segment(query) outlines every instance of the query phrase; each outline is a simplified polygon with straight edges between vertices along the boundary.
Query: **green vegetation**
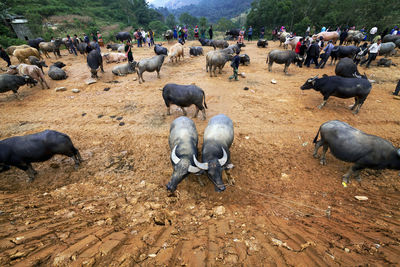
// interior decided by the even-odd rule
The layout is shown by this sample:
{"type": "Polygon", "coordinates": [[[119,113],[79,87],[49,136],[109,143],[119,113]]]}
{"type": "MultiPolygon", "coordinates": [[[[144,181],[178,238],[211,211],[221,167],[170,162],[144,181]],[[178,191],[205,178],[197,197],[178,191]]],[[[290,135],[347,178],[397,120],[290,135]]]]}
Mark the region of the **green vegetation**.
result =
{"type": "Polygon", "coordinates": [[[383,0],[379,1],[373,0],[333,0],[329,1],[313,0],[255,0],[247,17],[247,26],[252,25],[257,34],[262,26],[266,26],[266,32],[270,32],[275,27],[283,25],[290,31],[296,32],[299,35],[303,35],[308,26],[315,26],[317,32],[324,26],[335,30],[338,26],[342,28],[354,26],[358,29],[364,27],[368,30],[375,26],[378,27],[379,32],[383,31],[385,28],[400,24],[400,12],[398,0],[383,0]]]}

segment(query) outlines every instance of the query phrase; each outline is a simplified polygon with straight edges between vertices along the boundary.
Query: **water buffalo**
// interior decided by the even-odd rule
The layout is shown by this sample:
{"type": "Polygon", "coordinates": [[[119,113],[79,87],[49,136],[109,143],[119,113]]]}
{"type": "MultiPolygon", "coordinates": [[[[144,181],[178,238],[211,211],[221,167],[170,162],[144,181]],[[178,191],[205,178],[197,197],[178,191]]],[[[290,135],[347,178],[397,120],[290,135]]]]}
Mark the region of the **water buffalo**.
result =
{"type": "Polygon", "coordinates": [[[98,78],[97,71],[97,70],[100,66],[101,71],[104,73],[102,57],[100,53],[96,50],[91,50],[87,57],[87,63],[91,70],[91,77],[94,78],[98,78]]]}
{"type": "Polygon", "coordinates": [[[154,49],[154,53],[155,51],[156,55],[168,55],[168,50],[165,46],[164,48],[161,44],[155,44],[154,49]]]}
{"type": "Polygon", "coordinates": [[[291,46],[292,50],[294,50],[297,44],[302,38],[301,36],[294,36],[296,37],[286,38],[286,42],[285,40],[284,44],[286,48],[289,44],[291,46]]]}
{"type": "Polygon", "coordinates": [[[41,42],[45,42],[45,40],[43,38],[39,37],[38,38],[29,40],[28,43],[28,45],[38,50],[39,50],[39,45],[41,42]]]}
{"type": "Polygon", "coordinates": [[[396,40],[395,43],[396,47],[400,49],[400,38],[396,40]]]}
{"type": "Polygon", "coordinates": [[[57,39],[53,42],[41,42],[39,45],[40,50],[42,51],[47,58],[50,58],[48,52],[53,52],[56,58],[57,58],[57,54],[60,58],[61,56],[60,51],[60,47],[62,43],[63,42],[59,39],[57,39]]]}
{"type": "Polygon", "coordinates": [[[250,58],[247,54],[243,54],[239,56],[240,58],[240,63],[247,66],[248,65],[250,64],[250,58]]]}
{"type": "Polygon", "coordinates": [[[29,56],[34,56],[41,59],[42,58],[40,55],[38,50],[34,48],[30,47],[28,48],[16,49],[13,53],[14,56],[17,57],[18,61],[21,63],[25,63],[25,60],[28,59],[29,56]]]}
{"type": "Polygon", "coordinates": [[[201,170],[195,166],[194,162],[193,157],[197,155],[198,136],[196,128],[194,122],[190,119],[186,117],[182,116],[174,120],[170,126],[169,145],[172,151],[170,156],[173,169],[173,173],[171,179],[166,186],[168,191],[174,192],[181,181],[190,173],[196,173],[201,170]]]}
{"type": "Polygon", "coordinates": [[[240,30],[241,29],[233,29],[226,31],[225,35],[227,36],[231,36],[234,40],[235,39],[239,36],[240,30]]]}
{"type": "Polygon", "coordinates": [[[43,82],[49,90],[49,88],[50,88],[45,79],[43,74],[40,69],[40,68],[34,65],[22,64],[17,65],[19,66],[14,67],[10,67],[10,68],[7,72],[7,74],[18,74],[22,76],[27,75],[40,83],[42,87],[43,90],[44,88],[43,82]]]}
{"type": "Polygon", "coordinates": [[[0,165],[2,171],[10,169],[10,166],[14,166],[26,172],[29,177],[27,181],[29,182],[33,181],[37,173],[32,167],[31,163],[36,162],[42,162],[48,160],[57,154],[64,155],[72,158],[75,163],[75,168],[77,168],[82,160],[79,151],[74,146],[69,136],[60,132],[49,130],[45,130],[45,131],[29,135],[12,137],[0,141],[0,165]]]}
{"type": "Polygon", "coordinates": [[[386,58],[382,58],[377,62],[377,66],[390,67],[393,65],[394,66],[396,66],[396,64],[392,62],[392,60],[386,58]]]}
{"type": "Polygon", "coordinates": [[[348,57],[352,58],[361,50],[360,47],[354,46],[335,46],[332,50],[330,56],[331,56],[331,60],[330,64],[331,66],[334,60],[334,64],[336,64],[337,59],[342,59],[340,58],[348,57]]]}
{"type": "Polygon", "coordinates": [[[265,39],[259,39],[257,43],[257,47],[261,47],[266,48],[268,45],[268,41],[265,39]]]}
{"type": "Polygon", "coordinates": [[[396,46],[395,43],[391,42],[385,42],[387,43],[382,43],[380,48],[379,51],[379,55],[384,55],[386,57],[395,54],[395,50],[396,46]]]}
{"type": "Polygon", "coordinates": [[[214,49],[215,51],[217,47],[223,49],[228,47],[229,45],[227,41],[223,40],[211,40],[210,42],[212,47],[213,45],[214,49]]]}
{"type": "Polygon", "coordinates": [[[125,64],[116,66],[112,69],[112,73],[119,76],[125,76],[126,74],[130,74],[136,72],[135,67],[137,63],[138,62],[132,61],[134,62],[129,62],[125,64]]]}
{"type": "Polygon", "coordinates": [[[327,41],[332,40],[333,43],[336,43],[337,39],[339,39],[339,33],[335,31],[329,32],[328,32],[324,31],[326,32],[321,32],[312,36],[313,39],[315,39],[319,40],[322,35],[324,41],[327,41]]]}
{"type": "Polygon", "coordinates": [[[241,49],[241,44],[237,44],[239,43],[232,45],[230,45],[226,48],[222,49],[222,51],[228,54],[233,54],[240,53],[241,49]]]}
{"type": "Polygon", "coordinates": [[[216,69],[218,66],[220,75],[222,73],[222,69],[225,65],[225,63],[233,58],[232,54],[228,54],[221,51],[211,51],[207,53],[206,58],[206,72],[210,71],[210,77],[212,77],[212,73],[214,73],[215,78],[216,76],[216,69]]]}
{"type": "Polygon", "coordinates": [[[199,42],[200,42],[202,46],[212,46],[211,41],[212,43],[212,40],[201,38],[199,38],[199,42]]]}
{"type": "Polygon", "coordinates": [[[233,123],[231,119],[225,115],[220,114],[211,118],[204,132],[202,152],[202,159],[203,163],[198,162],[195,155],[193,155],[194,163],[199,169],[207,171],[209,179],[213,182],[216,191],[220,192],[225,190],[225,186],[222,180],[222,171],[228,168],[232,168],[233,166],[230,162],[230,151],[229,149],[233,143],[234,135],[233,123]]]}
{"type": "Polygon", "coordinates": [[[189,47],[189,54],[193,56],[198,56],[203,55],[203,48],[201,47],[189,47]]]}
{"type": "Polygon", "coordinates": [[[126,40],[132,41],[131,34],[130,36],[129,32],[120,32],[118,33],[117,33],[115,37],[117,41],[121,41],[122,42],[126,40]]]}
{"type": "Polygon", "coordinates": [[[400,35],[394,35],[388,34],[384,36],[382,42],[384,43],[391,42],[395,42],[400,39],[400,35]]]}
{"type": "Polygon", "coordinates": [[[173,39],[173,31],[171,30],[167,30],[163,35],[163,36],[168,42],[173,39]]]}
{"type": "Polygon", "coordinates": [[[303,59],[297,54],[293,51],[280,50],[276,49],[270,52],[267,58],[266,63],[268,63],[268,69],[271,73],[272,70],[272,66],[274,62],[278,64],[285,64],[284,71],[285,74],[287,74],[287,70],[291,63],[298,63],[299,67],[303,66],[302,65],[303,59]]]}
{"type": "MultiPolygon", "coordinates": [[[[285,43],[286,39],[286,38],[290,36],[290,33],[286,32],[281,32],[279,38],[280,43],[279,47],[280,46],[285,43]]],[[[285,50],[286,48],[288,47],[284,45],[285,50]]]]}
{"type": "Polygon", "coordinates": [[[162,95],[165,103],[167,107],[167,115],[170,115],[170,105],[173,104],[179,106],[182,110],[185,117],[187,114],[184,107],[190,107],[193,103],[196,107],[196,111],[192,118],[197,118],[199,110],[202,110],[203,120],[207,119],[206,118],[205,108],[207,107],[205,100],[205,94],[203,90],[195,85],[180,85],[172,83],[168,83],[170,84],[165,85],[163,89],[162,95]]]}
{"type": "Polygon", "coordinates": [[[38,83],[35,80],[27,75],[21,76],[14,75],[8,74],[0,74],[0,93],[3,93],[8,91],[12,91],[17,98],[20,99],[22,98],[18,95],[18,90],[20,86],[27,84],[35,86],[38,83]]]}
{"type": "Polygon", "coordinates": [[[181,57],[184,58],[184,48],[182,44],[178,43],[176,43],[171,47],[169,52],[168,55],[170,58],[170,62],[173,62],[175,58],[175,62],[177,62],[179,58],[179,62],[181,57]]]}
{"type": "Polygon", "coordinates": [[[335,69],[335,74],[338,76],[344,77],[353,78],[355,73],[358,75],[360,75],[359,70],[358,72],[357,66],[353,61],[352,59],[348,58],[342,58],[336,66],[335,69]]]}
{"type": "Polygon", "coordinates": [[[350,110],[356,110],[352,113],[357,114],[369,94],[371,90],[371,84],[365,76],[361,78],[346,78],[338,76],[329,76],[325,75],[322,78],[318,79],[318,75],[314,77],[307,80],[302,87],[299,87],[303,90],[313,89],[320,92],[323,96],[323,102],[317,108],[322,109],[325,105],[330,96],[335,96],[341,98],[355,98],[355,103],[350,110]]]}
{"type": "Polygon", "coordinates": [[[29,56],[28,59],[28,60],[31,65],[35,65],[39,67],[41,70],[44,75],[43,67],[48,67],[43,59],[43,61],[40,61],[37,57],[33,56],[29,56]]]}
{"type": "Polygon", "coordinates": [[[22,45],[18,46],[10,46],[5,49],[7,54],[10,56],[12,56],[15,50],[18,49],[26,48],[30,48],[30,46],[28,45],[22,45]]]}
{"type": "Polygon", "coordinates": [[[127,60],[127,56],[123,53],[117,53],[113,52],[115,53],[105,53],[103,54],[103,58],[105,59],[107,63],[111,63],[116,62],[118,63],[122,61],[126,61],[127,60]]]}
{"type": "Polygon", "coordinates": [[[83,55],[87,54],[86,50],[87,46],[87,44],[88,43],[82,42],[77,45],[77,50],[81,53],[79,54],[83,55]]]}
{"type": "Polygon", "coordinates": [[[117,51],[119,47],[124,46],[124,44],[114,44],[110,43],[112,44],[107,44],[106,48],[109,49],[111,49],[113,51],[117,51]]]}
{"type": "Polygon", "coordinates": [[[377,136],[367,134],[355,128],[344,122],[337,120],[334,120],[323,123],[320,127],[314,140],[315,148],[313,155],[316,159],[318,157],[317,153],[319,148],[323,145],[323,151],[320,160],[321,164],[326,165],[326,153],[329,147],[332,154],[337,158],[343,161],[354,163],[350,168],[347,173],[343,175],[342,180],[344,186],[347,186],[350,177],[354,175],[357,180],[361,181],[359,174],[361,170],[366,168],[375,169],[391,169],[400,170],[400,150],[392,145],[389,141],[377,136]],[[321,135],[321,139],[317,141],[319,134],[321,135]]]}
{"type": "Polygon", "coordinates": [[[53,64],[52,66],[51,64],[49,71],[48,70],[48,75],[51,79],[56,80],[62,80],[67,79],[68,76],[67,75],[65,71],[61,69],[60,64],[53,64]]]}
{"type": "Polygon", "coordinates": [[[137,69],[136,71],[138,75],[138,79],[140,84],[143,82],[145,82],[143,78],[143,74],[146,70],[148,72],[152,72],[156,71],[157,73],[157,78],[161,78],[159,73],[160,71],[165,58],[165,55],[158,55],[151,58],[148,58],[140,60],[136,65],[137,69]]]}

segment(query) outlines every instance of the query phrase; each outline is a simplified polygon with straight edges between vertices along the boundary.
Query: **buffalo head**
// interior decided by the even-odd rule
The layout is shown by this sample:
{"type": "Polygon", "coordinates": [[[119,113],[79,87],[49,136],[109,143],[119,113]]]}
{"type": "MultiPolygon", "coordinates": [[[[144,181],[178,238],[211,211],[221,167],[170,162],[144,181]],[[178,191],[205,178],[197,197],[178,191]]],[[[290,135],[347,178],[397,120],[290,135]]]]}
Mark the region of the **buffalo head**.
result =
{"type": "Polygon", "coordinates": [[[310,78],[305,82],[303,86],[300,87],[302,90],[313,89],[315,84],[315,82],[318,77],[318,75],[314,76],[316,77],[310,78]]]}

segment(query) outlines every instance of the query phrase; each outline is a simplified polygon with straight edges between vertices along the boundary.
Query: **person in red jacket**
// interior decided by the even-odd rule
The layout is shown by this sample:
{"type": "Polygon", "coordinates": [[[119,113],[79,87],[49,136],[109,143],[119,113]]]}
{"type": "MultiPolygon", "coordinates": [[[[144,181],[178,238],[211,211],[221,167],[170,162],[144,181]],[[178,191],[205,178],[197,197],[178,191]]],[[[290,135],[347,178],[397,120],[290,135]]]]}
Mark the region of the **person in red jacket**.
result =
{"type": "Polygon", "coordinates": [[[303,39],[302,37],[301,40],[300,38],[297,44],[296,43],[295,52],[296,54],[300,54],[300,49],[303,39]]]}
{"type": "Polygon", "coordinates": [[[198,39],[199,37],[199,30],[197,25],[196,24],[194,31],[194,35],[195,39],[198,39]]]}

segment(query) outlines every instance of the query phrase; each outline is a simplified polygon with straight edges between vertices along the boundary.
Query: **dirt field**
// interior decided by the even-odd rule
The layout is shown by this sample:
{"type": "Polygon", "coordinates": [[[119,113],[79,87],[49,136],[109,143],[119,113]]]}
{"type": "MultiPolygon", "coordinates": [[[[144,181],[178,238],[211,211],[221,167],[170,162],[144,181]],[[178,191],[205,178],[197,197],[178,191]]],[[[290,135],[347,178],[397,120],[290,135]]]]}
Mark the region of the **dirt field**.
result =
{"type": "MultiPolygon", "coordinates": [[[[267,53],[279,44],[271,42],[268,49],[257,48],[255,40],[242,50],[251,57],[251,65],[239,67],[247,76],[236,83],[227,81],[232,72],[228,63],[219,76],[210,78],[205,69],[205,56],[190,59],[187,47],[184,60],[176,64],[165,61],[158,80],[155,73],[144,73],[145,84],[139,85],[136,74],[118,78],[110,72],[115,64],[105,64],[105,72],[95,84],[87,85],[90,73],[82,56],[70,56],[64,50],[62,59],[69,77],[64,81],[49,81],[51,89],[20,87],[22,101],[16,99],[11,92],[0,94],[0,138],[33,133],[49,128],[69,134],[85,161],[77,171],[72,160],[59,155],[47,162],[32,164],[39,173],[33,183],[26,183],[27,174],[15,168],[0,174],[0,266],[29,266],[33,265],[76,266],[86,265],[111,266],[363,266],[397,265],[400,261],[400,183],[397,171],[363,171],[361,184],[353,180],[346,189],[341,185],[341,177],[351,165],[335,159],[328,151],[326,167],[312,156],[314,138],[320,125],[327,120],[338,119],[364,131],[387,139],[400,146],[399,102],[390,95],[400,77],[400,57],[393,58],[398,67],[367,69],[368,78],[378,81],[357,116],[348,109],[354,100],[332,97],[321,111],[317,108],[323,97],[315,90],[301,91],[299,87],[310,77],[325,74],[334,75],[334,66],[328,66],[323,70],[290,66],[288,75],[283,74],[283,65],[274,65],[270,73],[265,62],[267,53]],[[180,184],[175,195],[169,196],[165,187],[172,173],[168,140],[170,123],[183,112],[173,105],[171,116],[167,116],[160,89],[168,82],[183,84],[195,83],[206,92],[207,120],[194,119],[199,135],[199,151],[208,119],[222,112],[234,121],[235,138],[231,150],[232,163],[236,166],[229,174],[237,182],[221,193],[216,193],[212,184],[205,175],[199,176],[191,175],[180,184]],[[67,91],[55,92],[55,87],[65,86],[67,91]],[[359,201],[354,196],[367,196],[369,200],[359,201]],[[80,93],[71,93],[72,88],[81,89],[80,93]],[[198,177],[207,185],[201,187],[198,177]]],[[[155,55],[152,49],[134,48],[135,60],[155,55]]],[[[192,116],[195,108],[188,109],[188,116],[192,116]]],[[[53,56],[47,63],[56,62],[53,56]]],[[[0,67],[5,68],[4,62],[0,61],[0,67]]],[[[206,52],[213,48],[205,47],[206,52]]]]}

